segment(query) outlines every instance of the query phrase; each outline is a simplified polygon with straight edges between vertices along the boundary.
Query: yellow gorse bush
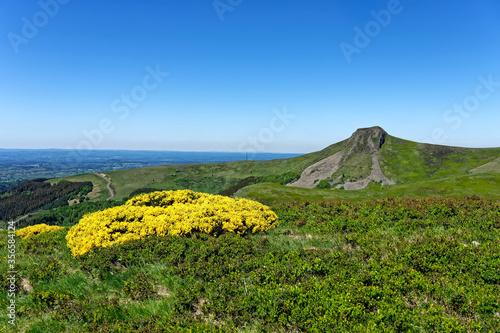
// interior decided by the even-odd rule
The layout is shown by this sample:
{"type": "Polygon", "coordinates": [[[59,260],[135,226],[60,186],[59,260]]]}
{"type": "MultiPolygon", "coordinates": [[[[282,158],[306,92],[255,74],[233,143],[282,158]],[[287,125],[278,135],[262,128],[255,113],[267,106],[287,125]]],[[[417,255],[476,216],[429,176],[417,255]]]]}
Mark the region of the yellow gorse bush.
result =
{"type": "Polygon", "coordinates": [[[32,236],[43,233],[62,229],[64,227],[56,226],[50,226],[46,224],[39,224],[31,226],[30,226],[17,230],[16,231],[16,235],[22,237],[25,239],[32,236]]]}
{"type": "Polygon", "coordinates": [[[70,229],[66,237],[68,246],[74,256],[79,256],[97,247],[107,247],[133,240],[141,239],[148,236],[183,235],[199,232],[214,235],[219,235],[226,232],[241,234],[263,232],[267,231],[277,224],[277,215],[268,207],[252,200],[213,195],[185,190],[178,191],[160,191],[138,196],[127,201],[124,205],[85,215],[78,223],[70,229]]]}

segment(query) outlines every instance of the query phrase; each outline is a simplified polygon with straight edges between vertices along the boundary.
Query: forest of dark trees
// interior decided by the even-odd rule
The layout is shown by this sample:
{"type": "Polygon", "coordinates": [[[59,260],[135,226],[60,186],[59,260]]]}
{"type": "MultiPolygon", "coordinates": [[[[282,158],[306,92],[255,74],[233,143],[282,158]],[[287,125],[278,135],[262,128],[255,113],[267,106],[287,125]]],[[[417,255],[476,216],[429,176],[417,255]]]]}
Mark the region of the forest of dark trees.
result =
{"type": "Polygon", "coordinates": [[[93,184],[90,182],[73,182],[63,181],[52,185],[46,182],[47,179],[39,179],[27,181],[0,193],[0,220],[6,221],[32,212],[38,209],[49,209],[69,204],[67,201],[78,197],[82,198],[93,189],[93,184]]]}
{"type": "Polygon", "coordinates": [[[120,200],[118,201],[113,200],[109,201],[85,202],[69,206],[62,206],[48,211],[42,212],[29,218],[24,219],[16,223],[16,228],[20,229],[29,226],[40,224],[55,225],[64,227],[65,226],[72,226],[78,223],[81,218],[86,214],[104,210],[105,209],[124,204],[126,200],[120,200]]]}

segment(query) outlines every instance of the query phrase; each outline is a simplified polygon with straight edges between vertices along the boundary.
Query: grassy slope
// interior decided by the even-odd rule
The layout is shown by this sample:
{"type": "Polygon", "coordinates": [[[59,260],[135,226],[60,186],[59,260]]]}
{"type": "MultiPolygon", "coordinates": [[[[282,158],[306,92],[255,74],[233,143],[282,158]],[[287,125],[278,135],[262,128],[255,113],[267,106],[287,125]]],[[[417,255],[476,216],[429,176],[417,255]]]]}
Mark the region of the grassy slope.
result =
{"type": "Polygon", "coordinates": [[[486,198],[495,199],[500,200],[500,174],[479,174],[473,175],[456,176],[440,179],[428,180],[412,184],[404,184],[391,186],[387,187],[372,183],[364,190],[351,191],[341,190],[329,190],[307,189],[291,187],[268,183],[264,183],[247,186],[236,193],[236,196],[243,197],[259,201],[266,204],[281,203],[289,201],[311,201],[335,199],[339,199],[353,201],[359,201],[372,198],[393,197],[427,197],[432,196],[448,198],[474,194],[486,198]]]}
{"type": "Polygon", "coordinates": [[[464,148],[424,144],[387,136],[386,141],[380,151],[380,162],[382,171],[389,179],[393,178],[398,183],[412,183],[426,180],[444,178],[452,176],[461,176],[469,174],[469,170],[476,168],[491,161],[500,155],[500,148],[464,148]]]}
{"type": "MultiPolygon", "coordinates": [[[[354,200],[385,195],[412,196],[429,196],[434,195],[447,197],[468,194],[476,194],[491,198],[498,198],[498,174],[498,160],[491,162],[500,155],[500,148],[477,149],[452,147],[423,144],[388,136],[380,152],[380,162],[382,170],[389,179],[394,179],[398,185],[387,190],[373,184],[366,189],[354,193],[335,191],[333,193],[313,190],[295,189],[273,185],[256,185],[242,191],[237,195],[258,198],[272,197],[281,202],[285,197],[297,200],[320,198],[345,198],[354,200]],[[471,177],[471,171],[491,173],[478,177],[471,177]]],[[[162,166],[107,172],[116,191],[116,199],[120,200],[128,196],[135,190],[141,188],[152,188],[161,190],[188,189],[210,193],[216,193],[233,185],[242,179],[252,176],[280,175],[289,172],[301,172],[307,167],[345,148],[346,141],[342,141],[317,152],[293,158],[268,161],[247,161],[223,163],[162,166]]],[[[349,160],[336,174],[345,174],[347,178],[352,177],[356,179],[366,176],[369,172],[365,167],[372,161],[367,154],[361,154],[349,160]]],[[[89,176],[99,184],[99,188],[105,189],[105,181],[93,175],[79,175],[62,178],[73,181],[89,180],[89,176]]],[[[107,199],[108,191],[102,191],[99,200],[107,199]]]]}
{"type": "MultiPolygon", "coordinates": [[[[451,197],[474,194],[487,198],[500,199],[500,180],[498,164],[499,159],[493,160],[500,155],[500,148],[477,149],[441,146],[425,144],[400,139],[387,135],[385,143],[380,151],[380,159],[381,169],[387,177],[396,181],[397,185],[386,187],[371,183],[366,189],[356,191],[334,190],[312,190],[282,186],[274,184],[258,184],[247,187],[237,192],[238,196],[250,198],[270,204],[276,202],[330,199],[345,199],[353,201],[386,196],[413,197],[424,197],[428,196],[451,197]]],[[[342,172],[356,174],[358,166],[350,164],[350,168],[344,167],[342,172]]]]}
{"type": "MultiPolygon", "coordinates": [[[[189,189],[211,193],[216,193],[235,184],[239,180],[252,176],[280,175],[292,171],[301,172],[307,167],[335,153],[340,149],[342,142],[330,146],[318,152],[308,154],[294,158],[268,161],[247,161],[224,163],[179,165],[162,166],[105,172],[111,179],[116,192],[115,198],[119,200],[130,195],[133,191],[140,188],[171,189],[189,189]]],[[[62,178],[71,181],[80,181],[87,178],[86,174],[62,178]]]]}
{"type": "Polygon", "coordinates": [[[365,178],[369,176],[371,172],[372,162],[372,158],[370,154],[366,153],[360,153],[354,156],[353,156],[343,163],[340,167],[332,176],[332,178],[336,178],[340,176],[344,175],[345,179],[349,179],[350,181],[354,181],[365,178]]]}
{"type": "Polygon", "coordinates": [[[109,196],[109,192],[106,187],[108,183],[104,179],[94,174],[82,174],[80,175],[71,176],[55,179],[48,180],[52,183],[56,183],[61,180],[65,180],[69,181],[80,182],[89,181],[93,183],[94,187],[93,191],[87,196],[93,201],[101,201],[106,200],[109,196]]]}
{"type": "Polygon", "coordinates": [[[472,173],[500,173],[500,157],[499,157],[494,160],[471,170],[469,171],[472,173]]]}
{"type": "MultiPolygon", "coordinates": [[[[17,239],[16,266],[18,277],[28,280],[34,291],[28,292],[19,286],[16,298],[18,324],[11,328],[7,323],[7,311],[0,312],[0,332],[131,332],[140,330],[159,333],[166,324],[175,325],[166,332],[415,332],[495,332],[500,324],[500,281],[497,273],[500,268],[498,203],[474,199],[451,201],[437,199],[385,199],[352,204],[343,202],[291,203],[272,206],[280,218],[280,225],[268,233],[248,237],[160,238],[133,242],[112,248],[96,249],[95,255],[74,259],[66,246],[66,229],[36,236],[27,240],[17,239]]],[[[0,231],[0,255],[7,257],[8,231],[0,231]]],[[[6,287],[8,267],[6,259],[0,263],[0,277],[6,287]]],[[[9,299],[4,288],[0,293],[0,306],[6,310],[9,299]]]]}

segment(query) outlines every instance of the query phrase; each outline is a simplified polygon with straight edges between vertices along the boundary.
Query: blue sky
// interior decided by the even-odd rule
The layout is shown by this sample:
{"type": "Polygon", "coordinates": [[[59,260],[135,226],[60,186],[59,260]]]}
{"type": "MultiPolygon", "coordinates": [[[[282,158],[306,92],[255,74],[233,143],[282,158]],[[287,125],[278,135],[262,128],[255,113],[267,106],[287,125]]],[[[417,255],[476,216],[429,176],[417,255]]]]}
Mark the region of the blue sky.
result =
{"type": "Polygon", "coordinates": [[[137,149],[215,151],[311,152],[346,138],[358,128],[379,125],[392,135],[415,141],[473,147],[499,147],[500,140],[500,3],[494,0],[474,1],[453,1],[393,0],[389,1],[321,0],[154,0],[85,0],[4,0],[0,7],[0,148],[137,149]]]}

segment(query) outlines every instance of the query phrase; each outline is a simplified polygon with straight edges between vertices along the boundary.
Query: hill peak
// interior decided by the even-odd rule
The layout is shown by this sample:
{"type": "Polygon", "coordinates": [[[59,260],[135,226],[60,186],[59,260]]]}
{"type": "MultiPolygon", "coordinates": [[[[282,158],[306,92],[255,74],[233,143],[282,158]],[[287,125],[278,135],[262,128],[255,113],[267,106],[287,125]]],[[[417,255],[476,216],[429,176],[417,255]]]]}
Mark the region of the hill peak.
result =
{"type": "Polygon", "coordinates": [[[364,133],[383,133],[387,134],[387,133],[384,129],[379,126],[373,126],[371,127],[363,128],[359,128],[352,134],[354,135],[364,133]]]}
{"type": "Polygon", "coordinates": [[[385,142],[385,140],[387,133],[385,130],[378,126],[366,128],[360,128],[355,131],[347,141],[347,146],[350,148],[347,154],[346,158],[348,158],[351,154],[356,153],[361,153],[363,152],[371,154],[377,152],[382,146],[385,142]]]}

